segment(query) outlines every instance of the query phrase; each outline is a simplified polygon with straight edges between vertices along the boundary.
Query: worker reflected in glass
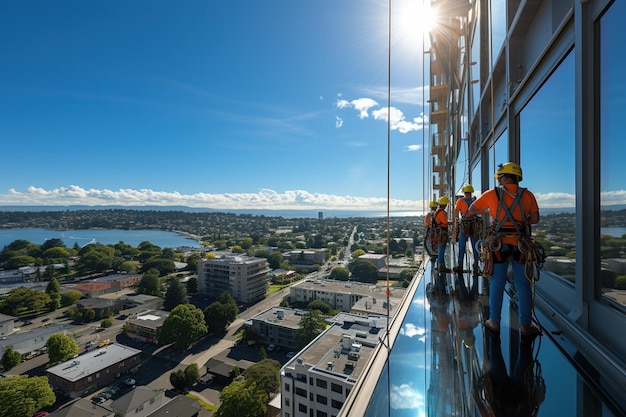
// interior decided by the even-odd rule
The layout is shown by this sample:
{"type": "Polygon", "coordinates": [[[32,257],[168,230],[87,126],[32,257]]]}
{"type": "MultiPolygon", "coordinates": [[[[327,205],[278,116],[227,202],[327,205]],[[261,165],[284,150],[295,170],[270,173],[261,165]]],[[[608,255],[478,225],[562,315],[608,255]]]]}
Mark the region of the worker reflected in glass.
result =
{"type": "Polygon", "coordinates": [[[468,276],[469,285],[466,283],[464,274],[457,274],[455,278],[456,288],[454,292],[455,306],[455,325],[462,343],[465,348],[473,348],[475,341],[474,329],[478,326],[480,319],[481,305],[478,300],[478,276],[468,276]]]}
{"type": "Polygon", "coordinates": [[[438,249],[437,262],[437,270],[440,272],[450,272],[450,269],[446,266],[445,259],[445,251],[447,244],[449,235],[448,232],[449,223],[446,208],[449,203],[449,198],[444,196],[439,198],[438,202],[438,206],[434,213],[433,224],[437,234],[438,249]]]}
{"type": "MultiPolygon", "coordinates": [[[[453,229],[458,239],[458,254],[457,265],[452,269],[458,273],[464,272],[464,260],[466,252],[467,241],[470,240],[471,244],[471,252],[473,255],[473,261],[472,268],[474,273],[478,273],[478,252],[476,247],[476,243],[482,228],[482,221],[479,215],[473,214],[469,214],[469,208],[476,199],[472,194],[475,190],[470,183],[462,187],[463,197],[457,199],[454,210],[453,223],[454,221],[453,229]]],[[[468,264],[468,270],[470,269],[468,264]]]]}
{"type": "Polygon", "coordinates": [[[542,332],[532,324],[533,296],[534,277],[531,272],[535,269],[534,263],[529,269],[527,263],[533,263],[532,251],[525,249],[532,246],[531,225],[539,222],[539,209],[534,193],[518,185],[523,177],[521,168],[517,163],[510,162],[499,165],[495,175],[499,185],[483,194],[472,203],[468,211],[469,215],[489,214],[493,220],[486,239],[493,262],[490,284],[489,319],[485,321],[485,327],[496,335],[500,333],[501,314],[508,267],[513,266],[514,283],[518,301],[519,331],[523,337],[534,337],[542,332]]]}
{"type": "Polygon", "coordinates": [[[430,201],[430,211],[425,215],[424,221],[426,228],[424,240],[424,247],[427,254],[431,258],[431,262],[437,259],[437,248],[438,246],[437,241],[437,237],[435,231],[433,227],[434,219],[434,215],[439,203],[435,201],[430,201]]]}
{"type": "Polygon", "coordinates": [[[507,373],[507,367],[502,352],[500,337],[491,333],[485,333],[485,357],[482,368],[482,375],[475,389],[477,404],[483,415],[514,417],[534,417],[538,414],[540,405],[545,400],[546,388],[538,356],[540,343],[537,344],[537,353],[533,356],[535,342],[542,339],[537,339],[517,345],[517,355],[514,362],[510,364],[511,374],[507,373]]]}

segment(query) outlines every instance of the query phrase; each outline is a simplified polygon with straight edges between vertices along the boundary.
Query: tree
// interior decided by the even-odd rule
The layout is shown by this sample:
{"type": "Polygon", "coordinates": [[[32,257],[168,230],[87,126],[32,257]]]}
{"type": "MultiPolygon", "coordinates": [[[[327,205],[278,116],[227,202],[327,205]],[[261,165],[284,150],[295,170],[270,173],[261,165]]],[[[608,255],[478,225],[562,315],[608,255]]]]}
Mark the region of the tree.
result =
{"type": "Polygon", "coordinates": [[[176,268],[173,260],[164,258],[151,258],[146,260],[142,266],[140,270],[144,272],[150,269],[155,268],[159,271],[161,277],[162,276],[175,272],[176,268]]]}
{"type": "Polygon", "coordinates": [[[168,287],[165,296],[164,300],[163,305],[164,310],[170,311],[178,305],[187,303],[187,295],[185,287],[179,282],[177,278],[171,278],[167,280],[168,287]]]}
{"type": "Polygon", "coordinates": [[[187,292],[190,294],[197,294],[198,290],[198,279],[195,277],[191,277],[187,282],[187,292]]]}
{"type": "Polygon", "coordinates": [[[283,256],[281,252],[274,252],[267,257],[267,258],[269,265],[272,269],[279,269],[281,264],[283,261],[283,256]]]}
{"type": "Polygon", "coordinates": [[[215,301],[208,306],[203,312],[208,332],[212,334],[224,331],[230,323],[228,319],[228,308],[218,301],[215,301]]]}
{"type": "Polygon", "coordinates": [[[268,396],[272,393],[276,393],[279,391],[280,383],[280,370],[281,366],[278,361],[271,359],[264,359],[259,362],[251,366],[243,372],[247,381],[255,382],[257,388],[263,390],[268,396]]]}
{"type": "Polygon", "coordinates": [[[267,395],[261,390],[257,389],[254,383],[243,380],[244,381],[235,381],[223,389],[220,395],[221,404],[216,414],[217,417],[261,417],[265,415],[266,411],[266,407],[267,395]]]}
{"type": "Polygon", "coordinates": [[[93,243],[85,246],[79,250],[79,258],[76,263],[76,267],[80,273],[105,272],[112,269],[115,256],[115,249],[112,247],[97,243],[93,243]]]}
{"type": "Polygon", "coordinates": [[[83,294],[80,291],[73,289],[61,295],[61,306],[64,307],[71,305],[77,301],[82,298],[83,294]]]}
{"type": "Polygon", "coordinates": [[[307,306],[307,310],[317,310],[321,312],[323,314],[329,314],[332,309],[330,305],[325,302],[321,300],[312,300],[307,306]]]}
{"type": "Polygon", "coordinates": [[[329,279],[335,280],[348,281],[350,273],[348,269],[344,267],[336,267],[331,270],[330,276],[329,274],[329,279]]]}
{"type": "Polygon", "coordinates": [[[1,360],[2,365],[6,371],[11,369],[21,363],[22,355],[11,346],[10,345],[5,348],[5,350],[1,360]]]}
{"type": "Polygon", "coordinates": [[[185,378],[185,374],[184,371],[179,369],[171,373],[170,374],[169,380],[173,387],[177,392],[185,392],[185,388],[187,387],[185,378]]]}
{"type": "Polygon", "coordinates": [[[357,260],[350,264],[350,271],[356,280],[362,282],[372,283],[376,283],[378,279],[378,268],[372,262],[365,260],[357,260]]]}
{"type": "Polygon", "coordinates": [[[207,334],[207,328],[202,310],[190,304],[180,304],[172,310],[170,314],[164,321],[161,330],[159,338],[161,342],[166,344],[170,343],[174,343],[174,347],[181,350],[186,348],[193,342],[199,338],[207,334]]]}
{"type": "Polygon", "coordinates": [[[79,349],[73,338],[64,334],[53,334],[47,339],[46,346],[48,349],[48,355],[51,363],[55,363],[62,362],[78,354],[79,349]]]}
{"type": "Polygon", "coordinates": [[[41,252],[45,252],[50,249],[55,248],[65,248],[66,246],[62,240],[63,239],[55,238],[49,238],[51,239],[46,239],[42,245],[40,246],[41,252]]]}
{"type": "Polygon", "coordinates": [[[10,290],[9,293],[0,300],[0,312],[4,314],[20,317],[29,314],[42,312],[46,310],[46,306],[50,303],[50,297],[44,292],[23,287],[20,287],[10,290]]]}
{"type": "Polygon", "coordinates": [[[0,379],[0,417],[27,417],[44,407],[49,406],[55,403],[56,398],[54,393],[48,382],[48,378],[44,376],[30,378],[25,375],[18,375],[0,379]]]}
{"type": "Polygon", "coordinates": [[[299,328],[296,332],[296,345],[298,349],[301,349],[326,329],[327,323],[319,310],[309,310],[302,318],[299,324],[299,328]]]}
{"type": "Polygon", "coordinates": [[[353,254],[352,254],[355,259],[359,257],[360,256],[364,255],[366,252],[362,249],[358,249],[354,251],[353,254]]]}
{"type": "Polygon", "coordinates": [[[60,284],[56,278],[52,277],[48,284],[46,288],[46,293],[50,298],[50,303],[48,304],[52,312],[60,307],[61,294],[60,293],[60,284]]]}
{"type": "Polygon", "coordinates": [[[109,328],[113,326],[114,322],[115,321],[111,318],[109,317],[102,320],[100,326],[103,328],[109,328]]]}
{"type": "Polygon", "coordinates": [[[151,268],[144,273],[141,279],[138,284],[137,292],[141,294],[145,294],[155,296],[161,296],[159,277],[160,272],[155,268],[151,268]]]}
{"type": "Polygon", "coordinates": [[[197,383],[199,381],[200,377],[199,369],[197,364],[196,363],[192,363],[185,368],[184,373],[185,377],[186,385],[190,387],[197,383]]]}

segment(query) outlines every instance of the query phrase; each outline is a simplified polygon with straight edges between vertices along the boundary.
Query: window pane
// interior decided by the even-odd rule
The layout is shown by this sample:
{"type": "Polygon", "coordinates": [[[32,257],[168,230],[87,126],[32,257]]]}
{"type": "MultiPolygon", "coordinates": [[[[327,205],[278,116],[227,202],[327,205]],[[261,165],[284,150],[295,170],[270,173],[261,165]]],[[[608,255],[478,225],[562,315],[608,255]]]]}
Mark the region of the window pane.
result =
{"type": "Polygon", "coordinates": [[[535,195],[539,204],[541,219],[538,225],[533,226],[533,235],[544,247],[547,257],[544,269],[571,281],[575,281],[575,144],[575,132],[574,53],[570,53],[540,89],[520,114],[520,134],[521,138],[520,161],[523,172],[523,181],[521,185],[530,189],[535,195]]]}
{"type": "Polygon", "coordinates": [[[621,309],[626,309],[626,299],[624,295],[626,287],[626,212],[623,205],[626,201],[624,197],[625,193],[624,158],[625,152],[623,136],[624,125],[623,120],[625,110],[624,97],[626,93],[626,84],[624,76],[625,65],[623,51],[623,39],[626,34],[623,18],[626,14],[626,2],[615,2],[601,21],[600,76],[600,122],[601,172],[600,177],[601,231],[600,252],[602,260],[600,278],[603,298],[621,309]]]}

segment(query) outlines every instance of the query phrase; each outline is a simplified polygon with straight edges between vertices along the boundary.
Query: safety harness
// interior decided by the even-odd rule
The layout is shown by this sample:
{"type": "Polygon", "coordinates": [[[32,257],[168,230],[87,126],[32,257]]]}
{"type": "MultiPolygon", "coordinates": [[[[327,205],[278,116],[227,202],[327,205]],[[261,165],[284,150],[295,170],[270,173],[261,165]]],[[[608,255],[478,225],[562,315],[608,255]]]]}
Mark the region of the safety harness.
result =
{"type": "Polygon", "coordinates": [[[525,265],[524,271],[527,279],[533,283],[539,280],[539,273],[545,261],[545,252],[542,246],[532,238],[530,226],[527,221],[522,202],[522,195],[527,189],[519,186],[515,194],[510,193],[505,187],[494,187],[498,200],[498,204],[495,215],[495,220],[491,227],[486,239],[477,243],[483,262],[483,274],[490,276],[493,268],[493,256],[499,261],[503,260],[500,252],[503,237],[516,237],[518,241],[518,248],[521,254],[517,261],[525,265]],[[513,212],[519,204],[521,215],[521,224],[513,217],[513,212]],[[504,200],[504,192],[513,198],[513,202],[508,207],[504,200]],[[513,227],[502,227],[507,223],[513,227]]]}

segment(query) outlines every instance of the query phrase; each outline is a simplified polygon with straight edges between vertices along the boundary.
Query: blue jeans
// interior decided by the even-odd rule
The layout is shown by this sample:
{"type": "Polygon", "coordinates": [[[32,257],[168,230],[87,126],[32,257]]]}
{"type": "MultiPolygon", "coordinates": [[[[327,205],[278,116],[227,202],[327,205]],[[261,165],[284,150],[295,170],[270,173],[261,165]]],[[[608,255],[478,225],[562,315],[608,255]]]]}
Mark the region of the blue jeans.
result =
{"type": "MultiPolygon", "coordinates": [[[[530,285],[530,281],[524,276],[524,264],[519,264],[511,255],[501,263],[494,263],[493,268],[493,274],[490,283],[490,319],[498,324],[501,320],[501,312],[503,301],[505,282],[506,284],[508,264],[512,265],[514,277],[514,283],[518,300],[518,309],[519,321],[521,325],[530,325],[532,317],[532,291],[530,285]]],[[[517,251],[519,250],[507,244],[503,244],[500,252],[504,252],[512,250],[517,251]]]]}
{"type": "Polygon", "coordinates": [[[445,260],[444,256],[445,252],[445,246],[441,246],[441,244],[438,248],[438,257],[437,259],[438,265],[445,265],[445,260]]]}
{"type": "MultiPolygon", "coordinates": [[[[459,266],[463,266],[463,259],[465,254],[466,248],[466,244],[469,237],[461,233],[459,237],[458,264],[459,266]]],[[[478,263],[478,253],[476,247],[476,243],[477,239],[472,235],[470,235],[469,238],[471,242],[471,245],[474,258],[474,263],[478,263]]]]}

